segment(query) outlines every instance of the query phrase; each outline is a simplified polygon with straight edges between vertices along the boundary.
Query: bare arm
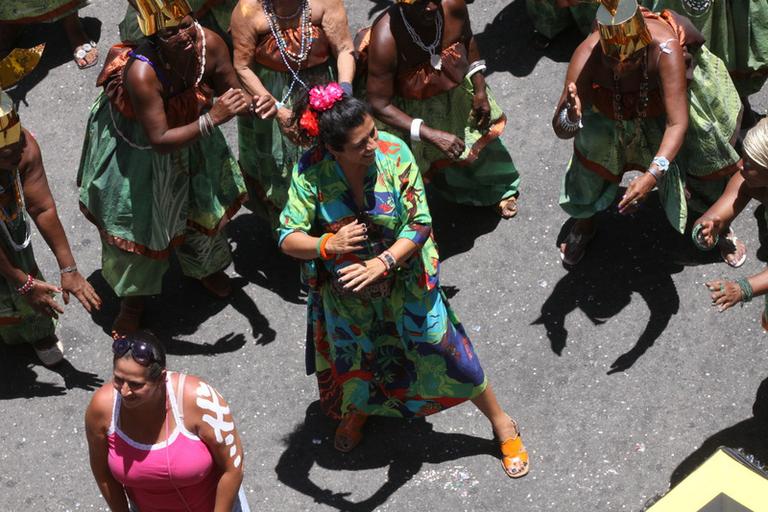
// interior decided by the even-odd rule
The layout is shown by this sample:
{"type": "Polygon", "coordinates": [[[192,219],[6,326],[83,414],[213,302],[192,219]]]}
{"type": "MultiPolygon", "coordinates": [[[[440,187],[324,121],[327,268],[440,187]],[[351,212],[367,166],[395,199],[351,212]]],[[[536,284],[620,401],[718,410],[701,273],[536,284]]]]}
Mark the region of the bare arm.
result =
{"type": "Polygon", "coordinates": [[[355,61],[353,53],[353,43],[349,28],[347,14],[342,0],[327,0],[327,5],[324,12],[321,24],[330,44],[337,61],[338,79],[339,82],[346,82],[351,84],[355,73],[355,61]]]}
{"type": "Polygon", "coordinates": [[[254,20],[256,13],[262,9],[256,0],[240,0],[232,13],[230,29],[232,36],[234,48],[234,69],[243,87],[250,96],[261,96],[270,94],[253,70],[255,50],[259,37],[254,20]]]}
{"type": "MultiPolygon", "coordinates": [[[[27,211],[56,258],[60,269],[76,266],[66,235],[62,226],[52,194],[48,185],[41,154],[35,139],[29,133],[25,132],[26,145],[25,150],[25,158],[22,163],[24,171],[23,191],[26,202],[27,211]]],[[[101,309],[101,299],[90,284],[78,271],[65,273],[61,275],[61,286],[65,303],[69,304],[69,294],[73,293],[89,313],[93,309],[101,309]]]]}
{"type": "Polygon", "coordinates": [[[598,38],[594,33],[578,46],[573,55],[568,67],[563,91],[557,105],[552,122],[553,128],[557,137],[563,139],[573,138],[577,132],[570,132],[563,129],[558,120],[560,113],[564,107],[568,106],[568,117],[573,122],[577,122],[581,119],[582,109],[581,98],[589,98],[589,87],[591,80],[589,64],[598,38]]]}
{"type": "Polygon", "coordinates": [[[737,217],[750,201],[752,198],[749,187],[747,186],[741,173],[736,173],[729,180],[725,190],[718,200],[695,222],[695,225],[702,224],[701,235],[708,246],[714,246],[715,242],[715,236],[720,234],[727,230],[733,220],[737,217]]]}
{"type": "Polygon", "coordinates": [[[659,61],[659,72],[663,94],[663,98],[666,114],[666,128],[657,154],[665,157],[671,161],[675,158],[684,140],[688,125],[687,81],[685,75],[685,62],[682,50],[676,39],[668,42],[669,53],[662,52],[659,61]]]}
{"type": "Polygon", "coordinates": [[[223,39],[216,33],[204,27],[203,29],[205,33],[207,50],[206,67],[206,79],[212,86],[215,92],[216,96],[221,96],[230,89],[239,89],[241,86],[231,61],[229,51],[223,39]],[[207,64],[211,64],[210,68],[207,64]]]}
{"type": "Polygon", "coordinates": [[[231,512],[243,478],[243,451],[240,438],[228,404],[220,394],[210,385],[195,377],[188,376],[185,382],[184,399],[184,408],[190,411],[191,430],[197,434],[209,449],[218,468],[222,475],[218,482],[214,512],[231,512]]]}
{"type": "Polygon", "coordinates": [[[113,476],[108,465],[108,456],[107,433],[111,419],[112,392],[113,388],[111,382],[96,391],[86,411],[85,418],[85,429],[88,446],[90,466],[94,477],[101,493],[112,512],[129,512],[127,499],[122,486],[113,476]]]}

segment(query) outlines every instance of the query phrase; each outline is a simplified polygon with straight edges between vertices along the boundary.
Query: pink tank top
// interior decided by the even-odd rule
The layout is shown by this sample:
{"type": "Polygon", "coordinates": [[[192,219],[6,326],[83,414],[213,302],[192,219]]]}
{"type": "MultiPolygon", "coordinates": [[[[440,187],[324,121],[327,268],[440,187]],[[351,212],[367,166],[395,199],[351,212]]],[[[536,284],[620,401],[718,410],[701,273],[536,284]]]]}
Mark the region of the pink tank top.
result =
{"type": "Polygon", "coordinates": [[[121,394],[115,390],[112,419],[108,434],[108,464],[112,474],[124,487],[129,497],[142,512],[213,512],[215,504],[216,490],[220,476],[211,454],[203,441],[185,428],[183,420],[183,390],[185,374],[178,374],[178,401],[173,391],[169,372],[166,382],[168,396],[176,426],[165,441],[152,445],[139,443],[129,438],[119,427],[119,415],[121,403],[121,394]]]}

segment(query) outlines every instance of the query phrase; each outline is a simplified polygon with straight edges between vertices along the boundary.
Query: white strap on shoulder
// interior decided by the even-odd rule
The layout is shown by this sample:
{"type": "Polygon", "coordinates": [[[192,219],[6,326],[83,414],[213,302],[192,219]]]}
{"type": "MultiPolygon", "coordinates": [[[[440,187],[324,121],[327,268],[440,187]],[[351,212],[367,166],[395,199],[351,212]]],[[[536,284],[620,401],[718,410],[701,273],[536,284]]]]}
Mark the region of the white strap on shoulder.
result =
{"type": "Polygon", "coordinates": [[[110,425],[108,430],[108,434],[114,433],[117,425],[117,419],[119,414],[120,404],[120,394],[113,386],[113,401],[111,419],[110,425]]]}

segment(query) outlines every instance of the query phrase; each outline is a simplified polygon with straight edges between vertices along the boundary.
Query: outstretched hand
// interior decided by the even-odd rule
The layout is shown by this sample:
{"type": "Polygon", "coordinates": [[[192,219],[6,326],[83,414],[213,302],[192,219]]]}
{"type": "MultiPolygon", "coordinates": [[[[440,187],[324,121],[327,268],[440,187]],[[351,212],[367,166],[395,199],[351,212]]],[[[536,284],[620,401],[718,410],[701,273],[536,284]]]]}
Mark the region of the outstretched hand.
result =
{"type": "Polygon", "coordinates": [[[326,251],[330,254],[345,254],[357,251],[363,248],[362,244],[367,238],[367,228],[365,224],[355,220],[339,229],[326,243],[326,251]]]}
{"type": "Polygon", "coordinates": [[[715,280],[707,283],[705,285],[711,293],[712,305],[717,308],[718,312],[722,312],[741,302],[743,298],[741,289],[737,283],[733,281],[723,280],[715,280]]]}
{"type": "Polygon", "coordinates": [[[22,296],[33,309],[40,314],[53,318],[58,318],[58,315],[64,313],[63,308],[58,304],[54,298],[54,294],[63,292],[61,288],[55,286],[35,278],[32,289],[28,293],[22,296]]]}
{"type": "Polygon", "coordinates": [[[78,271],[73,272],[68,272],[61,275],[61,287],[63,302],[68,305],[70,300],[70,294],[73,294],[89,313],[95,310],[99,310],[102,304],[102,300],[91,285],[78,271]]]}

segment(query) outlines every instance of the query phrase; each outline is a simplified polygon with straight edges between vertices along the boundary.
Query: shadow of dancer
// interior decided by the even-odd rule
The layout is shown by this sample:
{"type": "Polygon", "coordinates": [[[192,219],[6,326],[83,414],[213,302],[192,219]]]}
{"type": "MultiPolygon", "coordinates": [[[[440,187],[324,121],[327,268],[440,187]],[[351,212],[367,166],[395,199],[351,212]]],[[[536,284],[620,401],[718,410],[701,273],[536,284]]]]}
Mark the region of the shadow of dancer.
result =
{"type": "Polygon", "coordinates": [[[480,27],[473,27],[480,52],[487,64],[487,75],[495,72],[510,73],[517,77],[528,76],[534,69],[541,58],[545,57],[556,62],[569,62],[574,49],[583,41],[584,37],[575,26],[564,31],[544,50],[537,48],[533,43],[535,31],[532,22],[527,13],[525,0],[514,0],[497,14],[491,23],[486,25],[481,31],[480,27]]]}
{"type": "Polygon", "coordinates": [[[262,288],[272,291],[285,300],[294,304],[304,304],[306,293],[302,286],[300,276],[300,263],[296,260],[287,256],[280,251],[267,223],[256,214],[241,214],[230,221],[226,228],[227,235],[234,246],[232,256],[235,271],[250,282],[262,288]]]}
{"type": "Polygon", "coordinates": [[[435,433],[431,424],[423,419],[406,421],[401,419],[377,417],[368,420],[365,439],[351,454],[344,454],[334,450],[333,440],[336,423],[329,419],[321,412],[318,400],[308,407],[304,422],[299,424],[283,441],[288,446],[281,456],[275,469],[279,480],[287,486],[313,498],[315,502],[345,511],[371,511],[385,503],[388,499],[420,471],[424,463],[436,464],[476,455],[489,455],[497,458],[498,447],[493,441],[462,434],[435,433]],[[349,498],[351,492],[335,492],[321,487],[311,480],[310,473],[315,464],[326,469],[353,471],[388,467],[387,480],[370,496],[361,502],[352,502],[349,498]]]}
{"type": "Polygon", "coordinates": [[[31,346],[26,344],[10,346],[0,343],[0,396],[0,400],[23,398],[58,396],[66,394],[66,390],[77,388],[92,392],[104,383],[96,374],[79,370],[66,359],[54,366],[47,369],[60,375],[64,380],[64,387],[58,384],[38,381],[38,376],[33,367],[46,368],[39,364],[36,356],[31,346]]]}
{"type": "Polygon", "coordinates": [[[670,485],[674,487],[697,468],[721,446],[742,449],[747,455],[751,455],[764,464],[768,461],[768,402],[768,378],[765,378],[758,388],[753,408],[753,417],[742,421],[715,434],[705,440],[701,447],[688,456],[673,472],[670,479],[670,485]]]}
{"type": "MultiPolygon", "coordinates": [[[[148,298],[142,320],[142,328],[150,330],[164,342],[169,354],[199,354],[210,355],[239,350],[245,343],[245,336],[241,333],[226,333],[213,343],[201,345],[176,339],[178,335],[193,335],[205,321],[218,314],[226,307],[230,305],[248,320],[254,338],[259,345],[267,345],[276,339],[276,333],[270,326],[269,322],[243,288],[247,282],[241,278],[232,279],[233,292],[227,299],[215,299],[195,280],[183,277],[176,261],[172,258],[171,267],[164,278],[162,295],[148,298]]],[[[120,308],[120,302],[102,276],[100,271],[96,271],[87,278],[104,301],[101,310],[91,312],[92,319],[107,335],[111,335],[112,323],[120,308]]]]}
{"type": "MultiPolygon", "coordinates": [[[[559,281],[541,308],[541,315],[532,323],[544,325],[554,354],[561,355],[567,343],[568,331],[565,325],[566,317],[576,309],[581,310],[596,327],[619,313],[629,304],[634,293],[641,295],[650,312],[650,317],[633,347],[615,360],[607,373],[610,374],[627,370],[655,343],[679,308],[679,297],[671,275],[682,271],[681,260],[690,260],[700,256],[691,251],[689,239],[675,232],[669,225],[657,200],[653,198],[638,214],[627,216],[619,215],[614,208],[598,215],[598,234],[591,243],[583,260],[559,281]]],[[[557,243],[569,232],[571,220],[564,225],[557,243]]]]}
{"type": "Polygon", "coordinates": [[[501,221],[499,214],[491,207],[479,207],[452,203],[442,198],[439,194],[428,188],[428,198],[429,208],[432,215],[432,225],[433,233],[439,249],[440,261],[443,262],[452,256],[466,252],[473,248],[475,240],[483,235],[494,231],[501,221]],[[455,235],[461,232],[461,236],[455,235]]]}

